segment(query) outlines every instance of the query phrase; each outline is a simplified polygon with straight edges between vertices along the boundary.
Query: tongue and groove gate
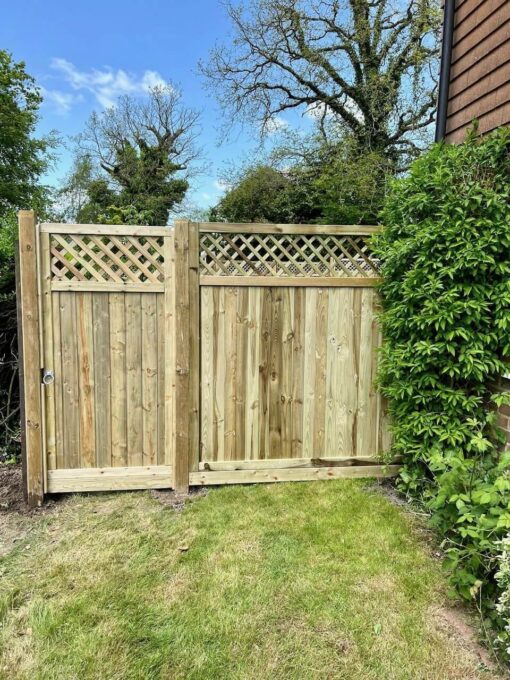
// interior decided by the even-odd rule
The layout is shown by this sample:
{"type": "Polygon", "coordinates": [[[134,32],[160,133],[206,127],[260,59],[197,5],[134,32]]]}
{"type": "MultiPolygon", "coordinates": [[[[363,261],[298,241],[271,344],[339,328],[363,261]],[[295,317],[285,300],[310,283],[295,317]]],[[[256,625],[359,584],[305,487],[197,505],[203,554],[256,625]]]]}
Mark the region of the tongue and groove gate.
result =
{"type": "Polygon", "coordinates": [[[27,489],[31,504],[40,503],[45,492],[174,487],[185,492],[189,485],[316,479],[349,476],[380,476],[394,473],[397,468],[380,466],[377,456],[389,445],[383,405],[374,388],[376,350],[380,339],[374,316],[377,263],[370,254],[369,239],[375,227],[200,224],[178,221],[174,228],[49,224],[36,224],[33,212],[20,213],[20,289],[22,366],[25,390],[24,428],[27,489]]]}

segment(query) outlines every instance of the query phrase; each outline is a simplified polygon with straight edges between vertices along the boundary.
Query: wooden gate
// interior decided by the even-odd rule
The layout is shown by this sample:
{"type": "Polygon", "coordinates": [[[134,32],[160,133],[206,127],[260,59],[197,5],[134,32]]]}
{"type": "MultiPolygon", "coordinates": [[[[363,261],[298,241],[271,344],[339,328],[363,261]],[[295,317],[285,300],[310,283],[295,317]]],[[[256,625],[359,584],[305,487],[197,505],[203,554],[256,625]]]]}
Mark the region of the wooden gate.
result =
{"type": "Polygon", "coordinates": [[[373,386],[379,335],[374,316],[377,263],[370,254],[369,239],[375,227],[336,227],[176,223],[175,228],[52,224],[37,224],[32,212],[20,213],[19,281],[21,356],[24,391],[25,460],[28,497],[32,504],[40,503],[45,492],[174,487],[185,492],[189,485],[313,479],[347,476],[380,476],[395,473],[395,466],[383,467],[377,456],[388,446],[384,407],[373,386]]]}

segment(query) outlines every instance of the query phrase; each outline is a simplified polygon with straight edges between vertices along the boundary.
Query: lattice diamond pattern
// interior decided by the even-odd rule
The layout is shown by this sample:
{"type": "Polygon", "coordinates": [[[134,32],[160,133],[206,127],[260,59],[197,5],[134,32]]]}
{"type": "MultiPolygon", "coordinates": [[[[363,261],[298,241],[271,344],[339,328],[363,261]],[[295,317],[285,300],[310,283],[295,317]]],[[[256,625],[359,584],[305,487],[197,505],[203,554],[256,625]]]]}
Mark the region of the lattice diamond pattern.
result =
{"type": "Polygon", "coordinates": [[[200,238],[200,271],[201,275],[226,276],[293,276],[342,277],[378,277],[379,262],[372,254],[368,245],[369,236],[359,235],[335,235],[319,234],[313,235],[283,234],[203,233],[200,238]]]}
{"type": "Polygon", "coordinates": [[[52,234],[50,247],[52,280],[59,281],[118,283],[134,282],[139,283],[162,283],[164,276],[163,237],[151,237],[84,235],[70,235],[52,234]]]}

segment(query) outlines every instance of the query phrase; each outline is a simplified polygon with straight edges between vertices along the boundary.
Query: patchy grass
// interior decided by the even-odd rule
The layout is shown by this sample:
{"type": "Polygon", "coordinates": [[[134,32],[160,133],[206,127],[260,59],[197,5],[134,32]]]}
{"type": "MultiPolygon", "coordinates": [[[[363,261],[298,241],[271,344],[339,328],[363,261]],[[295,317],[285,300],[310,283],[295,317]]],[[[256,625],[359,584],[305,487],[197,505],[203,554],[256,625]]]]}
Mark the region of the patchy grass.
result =
{"type": "Polygon", "coordinates": [[[147,492],[72,497],[59,504],[53,515],[40,517],[30,533],[3,558],[0,568],[0,673],[6,678],[66,680],[80,679],[133,680],[162,678],[204,680],[252,679],[443,680],[495,678],[495,671],[485,671],[473,644],[457,633],[449,618],[441,567],[425,546],[407,515],[365,482],[336,481],[216,489],[186,505],[181,513],[163,505],[147,492]]]}

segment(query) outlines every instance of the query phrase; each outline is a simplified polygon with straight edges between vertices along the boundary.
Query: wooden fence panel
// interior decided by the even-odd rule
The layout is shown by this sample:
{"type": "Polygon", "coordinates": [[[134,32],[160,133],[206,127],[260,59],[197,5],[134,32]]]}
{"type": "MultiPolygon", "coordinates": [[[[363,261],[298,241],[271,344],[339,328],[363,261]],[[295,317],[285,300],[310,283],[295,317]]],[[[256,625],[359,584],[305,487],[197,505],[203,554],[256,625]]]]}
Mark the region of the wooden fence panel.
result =
{"type": "Polygon", "coordinates": [[[20,214],[20,278],[26,405],[24,420],[27,440],[27,487],[32,504],[40,502],[44,492],[172,487],[186,493],[189,485],[393,475],[397,467],[382,467],[377,457],[389,445],[385,405],[375,391],[376,353],[381,340],[375,317],[378,263],[370,251],[370,238],[377,228],[366,226],[196,224],[179,220],[174,228],[115,225],[36,224],[33,213],[20,214]]]}
{"type": "Polygon", "coordinates": [[[374,389],[375,369],[374,357],[379,338],[374,311],[376,296],[373,288],[355,289],[351,288],[229,287],[201,286],[202,385],[201,396],[201,461],[205,463],[221,461],[308,458],[374,458],[382,452],[379,432],[382,404],[374,389]]]}

